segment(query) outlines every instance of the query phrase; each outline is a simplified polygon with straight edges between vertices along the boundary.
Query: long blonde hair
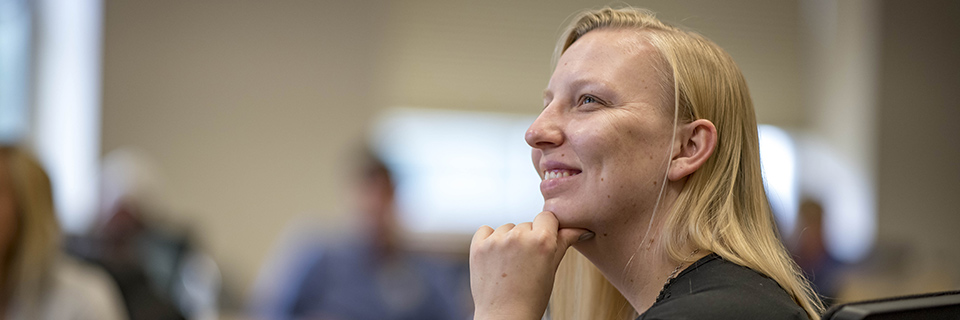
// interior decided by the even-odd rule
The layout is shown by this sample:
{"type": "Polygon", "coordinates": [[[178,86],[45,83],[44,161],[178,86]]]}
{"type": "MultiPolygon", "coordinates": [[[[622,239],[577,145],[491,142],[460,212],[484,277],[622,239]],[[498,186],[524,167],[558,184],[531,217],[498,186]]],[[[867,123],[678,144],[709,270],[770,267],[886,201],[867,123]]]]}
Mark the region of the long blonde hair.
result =
{"type": "MultiPolygon", "coordinates": [[[[696,119],[707,119],[716,124],[718,139],[714,153],[699,169],[689,176],[673,207],[666,212],[660,249],[674,261],[688,262],[690,252],[682,248],[694,247],[716,253],[726,260],[750,268],[775,280],[806,312],[810,319],[818,319],[823,307],[799,269],[780,242],[763,187],[760,167],[758,133],[753,107],[744,77],[731,57],[715,43],[696,33],[682,30],[659,21],[651,11],[633,8],[614,9],[605,8],[585,12],[576,17],[557,46],[557,57],[587,32],[604,28],[635,29],[644,32],[647,41],[656,48],[668,65],[664,79],[673,79],[672,86],[667,86],[681,123],[688,123],[696,119]]],[[[626,319],[636,315],[625,299],[584,256],[571,249],[560,266],[550,305],[550,315],[554,320],[577,319],[626,319]]]]}
{"type": "Polygon", "coordinates": [[[15,203],[14,210],[17,221],[15,238],[2,263],[6,263],[4,284],[13,291],[11,298],[15,298],[24,315],[37,315],[42,292],[49,284],[50,269],[59,251],[60,237],[61,232],[54,210],[52,191],[49,178],[36,159],[21,149],[13,147],[0,146],[0,170],[4,170],[11,183],[15,203]]]}

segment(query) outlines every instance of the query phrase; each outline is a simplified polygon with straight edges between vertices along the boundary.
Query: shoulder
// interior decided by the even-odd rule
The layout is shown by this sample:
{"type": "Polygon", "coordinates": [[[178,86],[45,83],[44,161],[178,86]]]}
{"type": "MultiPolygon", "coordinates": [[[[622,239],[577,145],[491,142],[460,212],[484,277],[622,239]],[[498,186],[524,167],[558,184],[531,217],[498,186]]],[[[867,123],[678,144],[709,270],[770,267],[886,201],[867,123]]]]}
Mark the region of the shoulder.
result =
{"type": "Polygon", "coordinates": [[[807,319],[806,313],[775,281],[752,270],[718,258],[714,258],[703,263],[697,263],[672,281],[661,297],[644,315],[641,319],[807,319]]]}
{"type": "Polygon", "coordinates": [[[50,319],[71,318],[86,319],[126,319],[121,295],[114,281],[107,273],[96,267],[66,256],[61,256],[56,261],[51,270],[51,283],[50,290],[43,301],[45,312],[47,312],[50,319]]]}
{"type": "Polygon", "coordinates": [[[806,312],[790,300],[785,300],[730,290],[731,291],[719,291],[689,296],[669,301],[649,309],[642,319],[646,320],[651,319],[771,319],[798,320],[807,319],[806,312]]]}

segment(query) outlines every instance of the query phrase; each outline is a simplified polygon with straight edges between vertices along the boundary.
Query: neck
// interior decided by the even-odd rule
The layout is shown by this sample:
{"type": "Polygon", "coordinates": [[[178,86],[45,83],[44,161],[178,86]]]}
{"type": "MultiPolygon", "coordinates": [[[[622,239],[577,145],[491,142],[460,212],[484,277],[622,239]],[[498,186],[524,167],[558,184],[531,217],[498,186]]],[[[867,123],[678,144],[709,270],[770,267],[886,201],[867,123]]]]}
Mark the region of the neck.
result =
{"type": "Polygon", "coordinates": [[[645,242],[642,237],[642,232],[635,232],[631,235],[618,232],[607,232],[606,237],[599,233],[595,240],[576,245],[576,249],[593,262],[604,276],[626,299],[638,313],[642,313],[652,305],[671,272],[675,269],[677,264],[671,263],[665,254],[661,253],[658,228],[654,227],[651,231],[651,235],[645,242]]]}
{"type": "MultiPolygon", "coordinates": [[[[593,240],[575,245],[575,248],[596,265],[599,270],[626,299],[638,313],[643,313],[652,306],[671,274],[680,267],[678,273],[700,258],[709,253],[702,249],[681,262],[670,258],[668,254],[662,250],[662,227],[666,216],[672,206],[672,201],[666,201],[651,222],[649,213],[632,215],[641,218],[607,225],[613,226],[605,230],[594,230],[597,235],[593,240]],[[649,225],[649,234],[645,234],[649,225]]],[[[681,249],[685,252],[694,253],[695,247],[681,249]]]]}

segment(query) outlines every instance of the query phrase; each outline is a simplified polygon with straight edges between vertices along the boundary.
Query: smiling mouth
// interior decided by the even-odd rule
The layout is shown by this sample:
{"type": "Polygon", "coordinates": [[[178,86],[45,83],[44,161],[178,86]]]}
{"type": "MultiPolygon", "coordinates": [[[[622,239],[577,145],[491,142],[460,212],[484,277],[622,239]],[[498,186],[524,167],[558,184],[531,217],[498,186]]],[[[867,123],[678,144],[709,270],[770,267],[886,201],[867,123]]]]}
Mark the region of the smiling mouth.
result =
{"type": "Polygon", "coordinates": [[[557,169],[549,170],[544,171],[543,178],[544,181],[554,179],[560,178],[567,177],[579,174],[581,171],[577,170],[557,169]]]}

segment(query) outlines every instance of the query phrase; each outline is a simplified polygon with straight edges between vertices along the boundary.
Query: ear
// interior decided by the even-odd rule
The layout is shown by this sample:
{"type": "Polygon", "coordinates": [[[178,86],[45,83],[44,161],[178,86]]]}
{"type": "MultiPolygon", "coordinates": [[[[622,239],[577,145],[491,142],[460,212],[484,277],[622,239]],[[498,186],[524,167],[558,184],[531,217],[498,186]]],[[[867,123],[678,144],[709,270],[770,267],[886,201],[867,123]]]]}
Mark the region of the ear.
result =
{"type": "Polygon", "coordinates": [[[700,168],[709,158],[713,154],[717,141],[717,132],[713,123],[705,119],[698,119],[679,128],[678,137],[679,148],[677,148],[671,162],[668,174],[668,179],[672,181],[676,181],[688,176],[700,168]]]}

